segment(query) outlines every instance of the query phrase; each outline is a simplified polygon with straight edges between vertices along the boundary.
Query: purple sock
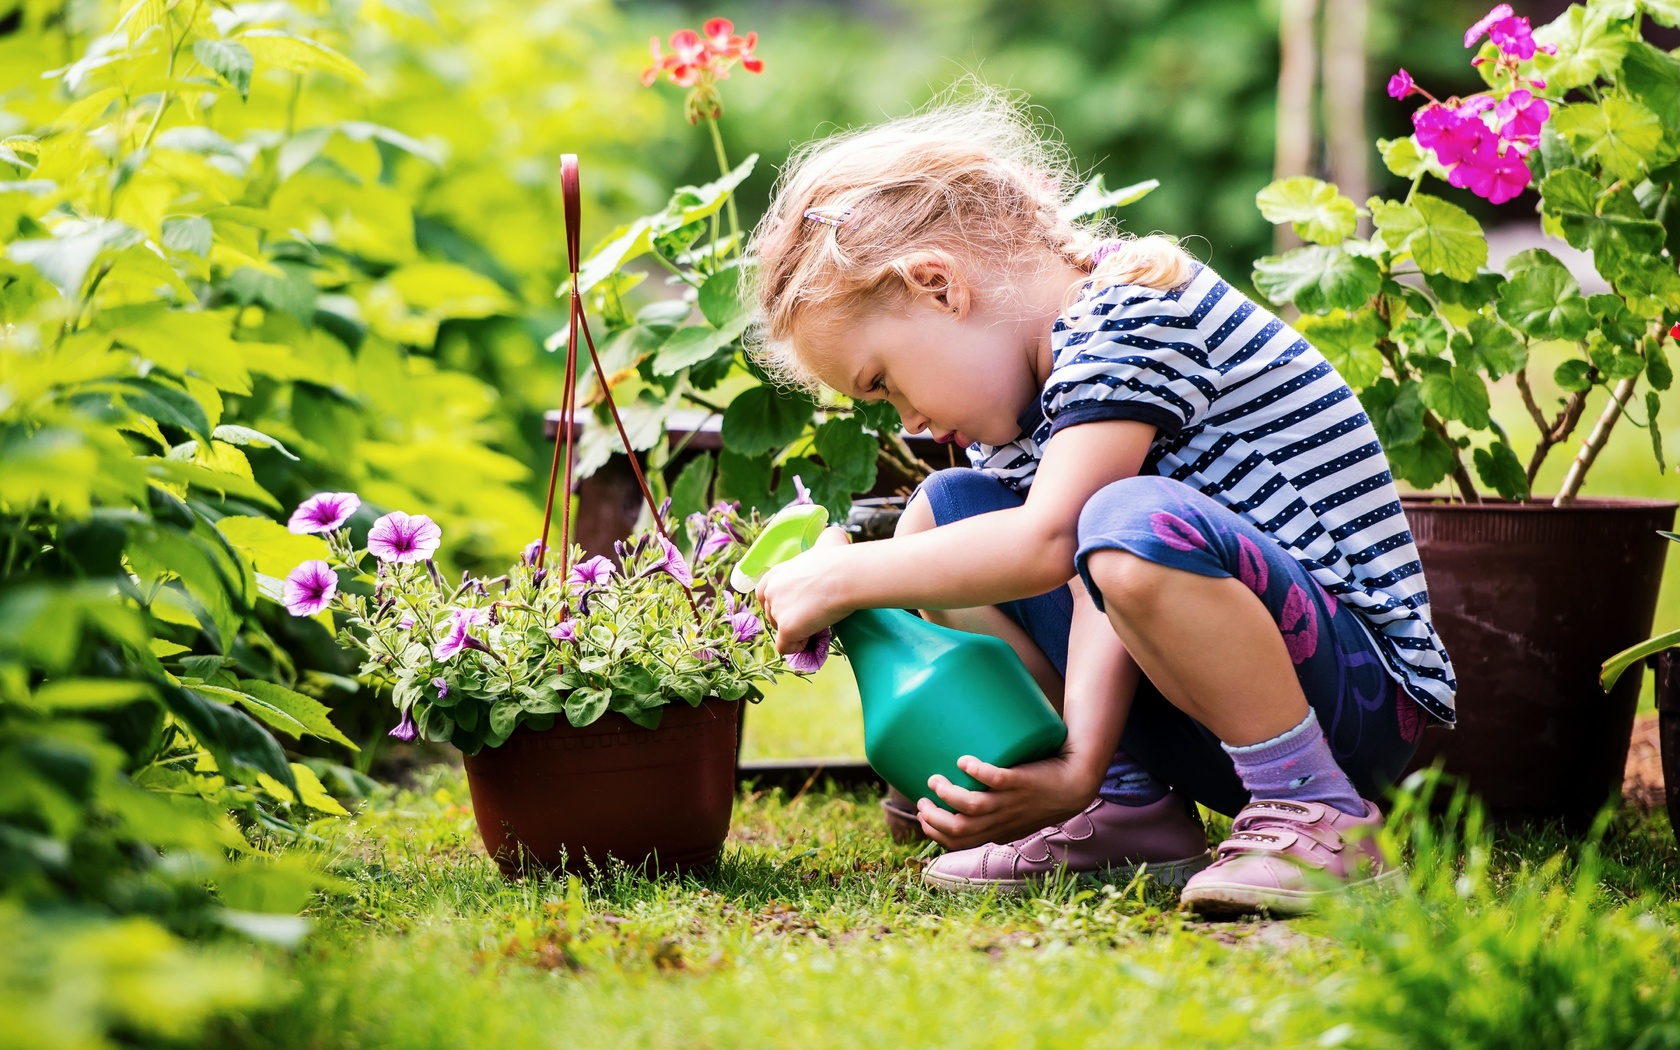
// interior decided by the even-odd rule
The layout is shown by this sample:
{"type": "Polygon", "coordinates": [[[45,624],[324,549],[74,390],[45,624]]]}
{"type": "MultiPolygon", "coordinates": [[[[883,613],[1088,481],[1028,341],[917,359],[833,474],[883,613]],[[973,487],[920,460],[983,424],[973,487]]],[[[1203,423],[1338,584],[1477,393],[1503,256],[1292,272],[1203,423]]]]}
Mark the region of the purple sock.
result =
{"type": "Polygon", "coordinates": [[[1103,800],[1125,806],[1140,807],[1156,802],[1167,794],[1169,789],[1141,767],[1124,750],[1116,750],[1098,794],[1103,800]]]}
{"type": "Polygon", "coordinates": [[[1240,746],[1221,745],[1232,758],[1239,777],[1254,799],[1281,799],[1324,803],[1352,816],[1366,813],[1365,804],[1333,757],[1315,714],[1310,711],[1300,724],[1278,736],[1252,745],[1240,746]]]}

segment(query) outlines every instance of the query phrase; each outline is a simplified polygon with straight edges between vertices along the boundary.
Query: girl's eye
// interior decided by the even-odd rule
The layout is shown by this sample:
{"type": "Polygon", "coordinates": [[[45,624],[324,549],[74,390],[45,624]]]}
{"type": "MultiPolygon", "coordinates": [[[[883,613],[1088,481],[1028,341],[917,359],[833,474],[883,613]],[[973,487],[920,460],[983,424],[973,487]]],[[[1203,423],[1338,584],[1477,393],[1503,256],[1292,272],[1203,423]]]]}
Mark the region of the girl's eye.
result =
{"type": "Polygon", "coordinates": [[[871,392],[878,391],[884,394],[886,391],[884,380],[882,377],[877,377],[869,388],[871,392]]]}

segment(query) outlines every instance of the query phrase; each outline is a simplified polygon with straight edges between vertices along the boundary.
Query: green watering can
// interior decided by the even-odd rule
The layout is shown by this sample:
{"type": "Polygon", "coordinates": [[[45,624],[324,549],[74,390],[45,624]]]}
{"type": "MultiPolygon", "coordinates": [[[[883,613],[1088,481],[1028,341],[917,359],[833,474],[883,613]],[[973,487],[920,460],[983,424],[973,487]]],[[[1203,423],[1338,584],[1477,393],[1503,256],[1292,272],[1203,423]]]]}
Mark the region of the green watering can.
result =
{"type": "MultiPolygon", "coordinates": [[[[888,782],[913,801],[925,797],[945,806],[926,784],[934,772],[965,788],[984,791],[986,787],[956,767],[958,758],[966,754],[1003,768],[1054,755],[1066,738],[1066,726],[1012,648],[999,638],[946,628],[899,609],[867,609],[852,613],[833,626],[853,669],[861,700],[867,760],[888,782]]],[[[788,505],[772,517],[731,574],[731,586],[742,593],[751,591],[764,571],[812,547],[828,523],[828,510],[818,504],[788,505]]]]}

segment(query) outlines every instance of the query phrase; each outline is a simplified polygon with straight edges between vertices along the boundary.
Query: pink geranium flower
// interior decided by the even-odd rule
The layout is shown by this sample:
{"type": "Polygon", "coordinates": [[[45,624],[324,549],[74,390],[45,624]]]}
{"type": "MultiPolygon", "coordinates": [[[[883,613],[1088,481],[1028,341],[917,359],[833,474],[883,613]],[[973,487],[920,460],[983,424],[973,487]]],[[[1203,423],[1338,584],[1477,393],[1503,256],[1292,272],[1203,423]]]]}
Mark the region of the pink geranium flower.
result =
{"type": "Polygon", "coordinates": [[[1401,68],[1390,79],[1387,89],[1389,96],[1395,99],[1403,99],[1412,93],[1415,89],[1415,84],[1411,76],[1405,69],[1401,68]]]}
{"type": "Polygon", "coordinates": [[[367,549],[379,559],[388,562],[413,562],[429,560],[441,544],[441,529],[426,515],[411,515],[398,511],[393,511],[376,520],[369,533],[367,549]]]}
{"type": "Polygon", "coordinates": [[[1489,13],[1468,29],[1463,40],[1465,48],[1474,47],[1484,34],[1508,57],[1521,61],[1527,61],[1533,58],[1537,50],[1555,55],[1555,45],[1538,46],[1532,35],[1530,19],[1516,15],[1509,4],[1501,3],[1492,8],[1489,13]]]}
{"type": "Polygon", "coordinates": [[[832,640],[831,629],[825,628],[809,639],[801,652],[788,655],[783,659],[792,670],[802,673],[814,673],[822,667],[828,657],[832,640]]]}
{"type": "Polygon", "coordinates": [[[1519,89],[1512,92],[1495,110],[1495,117],[1499,124],[1499,137],[1507,141],[1537,145],[1542,127],[1550,114],[1549,104],[1544,100],[1534,98],[1529,90],[1519,89]]]}
{"type": "Polygon", "coordinates": [[[464,649],[470,648],[489,653],[489,647],[469,633],[469,628],[483,622],[486,618],[485,610],[478,609],[456,609],[451,612],[449,625],[444,638],[433,646],[433,657],[440,661],[451,659],[464,649]]]}
{"type": "Polygon", "coordinates": [[[283,603],[292,615],[300,617],[313,616],[327,608],[336,592],[337,576],[325,560],[312,560],[301,563],[286,577],[283,587],[283,603]]]}
{"type": "Polygon", "coordinates": [[[296,534],[322,533],[332,531],[342,526],[362,504],[359,497],[353,493],[343,492],[323,492],[308,498],[295,509],[288,522],[288,530],[296,534]]]}

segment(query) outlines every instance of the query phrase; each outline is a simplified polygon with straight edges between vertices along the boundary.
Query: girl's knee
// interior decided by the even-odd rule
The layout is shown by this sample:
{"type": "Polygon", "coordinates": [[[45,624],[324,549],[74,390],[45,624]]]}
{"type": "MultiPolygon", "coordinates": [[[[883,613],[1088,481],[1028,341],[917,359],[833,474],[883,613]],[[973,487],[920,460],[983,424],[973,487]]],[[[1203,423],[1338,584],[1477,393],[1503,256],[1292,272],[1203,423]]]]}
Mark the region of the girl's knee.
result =
{"type": "Polygon", "coordinates": [[[1176,503],[1182,503],[1186,491],[1195,491],[1183,483],[1170,478],[1152,474],[1132,476],[1106,485],[1087,501],[1080,513],[1078,531],[1081,547],[1090,539],[1139,526],[1146,528],[1151,514],[1176,503]]]}
{"type": "Polygon", "coordinates": [[[1085,558],[1084,571],[1089,582],[1101,595],[1101,608],[1120,610],[1147,608],[1162,586],[1165,573],[1162,566],[1123,549],[1103,548],[1090,551],[1085,558]]]}

